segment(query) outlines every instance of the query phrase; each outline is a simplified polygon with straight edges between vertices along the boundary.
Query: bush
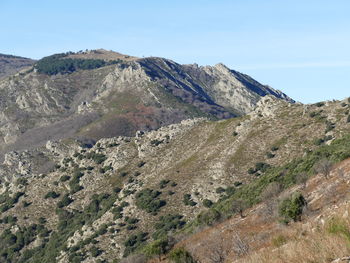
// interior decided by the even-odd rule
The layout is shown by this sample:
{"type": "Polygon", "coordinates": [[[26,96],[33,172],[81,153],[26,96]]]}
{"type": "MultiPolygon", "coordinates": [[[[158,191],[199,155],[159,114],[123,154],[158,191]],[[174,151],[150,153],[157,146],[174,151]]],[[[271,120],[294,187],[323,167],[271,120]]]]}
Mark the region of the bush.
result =
{"type": "Polygon", "coordinates": [[[203,206],[209,208],[213,205],[213,202],[212,201],[208,199],[204,199],[203,202],[203,206]]]}
{"type": "Polygon", "coordinates": [[[301,215],[306,204],[306,201],[301,193],[297,192],[295,192],[289,197],[283,200],[282,201],[279,206],[279,213],[282,218],[283,222],[288,223],[292,220],[294,221],[298,221],[301,219],[301,215]]]}
{"type": "Polygon", "coordinates": [[[190,253],[183,248],[174,248],[169,254],[169,259],[174,263],[195,263],[195,261],[190,254],[190,253]]]}
{"type": "Polygon", "coordinates": [[[323,102],[319,102],[315,104],[317,107],[321,107],[325,105],[325,103],[323,102]]]}
{"type": "Polygon", "coordinates": [[[0,195],[0,204],[2,204],[0,208],[0,213],[5,212],[13,207],[19,201],[20,197],[24,195],[24,192],[19,192],[15,193],[13,197],[11,198],[8,193],[9,192],[6,192],[0,195]]]}
{"type": "Polygon", "coordinates": [[[44,198],[46,198],[44,199],[53,198],[54,199],[59,197],[60,195],[61,194],[54,192],[56,191],[51,191],[47,193],[44,198]]]}
{"type": "Polygon", "coordinates": [[[275,154],[274,154],[270,152],[269,152],[266,154],[267,158],[271,158],[270,159],[275,157],[275,154]]]}
{"type": "Polygon", "coordinates": [[[161,200],[158,198],[161,193],[161,192],[154,190],[152,190],[147,188],[138,192],[135,197],[136,197],[136,206],[139,208],[144,210],[149,213],[157,213],[162,206],[166,205],[166,204],[165,200],[161,200]]]}
{"type": "Polygon", "coordinates": [[[159,257],[167,252],[168,244],[168,240],[166,239],[160,239],[162,240],[157,240],[147,245],[143,250],[144,254],[149,258],[151,258],[155,256],[157,256],[159,257]]]}
{"type": "Polygon", "coordinates": [[[271,151],[275,151],[279,150],[279,147],[277,146],[272,146],[271,149],[271,151]]]}
{"type": "Polygon", "coordinates": [[[199,214],[197,217],[198,222],[201,224],[210,225],[212,225],[216,222],[221,218],[221,216],[220,212],[215,209],[212,208],[208,210],[199,214]]]}
{"type": "Polygon", "coordinates": [[[61,182],[65,182],[69,180],[70,180],[71,177],[67,175],[63,175],[65,176],[61,176],[60,179],[61,182]]]}
{"type": "Polygon", "coordinates": [[[136,165],[140,168],[143,167],[146,163],[147,162],[141,161],[136,165]]]}
{"type": "Polygon", "coordinates": [[[160,181],[159,186],[161,189],[166,187],[166,185],[171,181],[167,180],[164,179],[160,181]]]}
{"type": "Polygon", "coordinates": [[[178,214],[174,215],[170,214],[163,216],[160,217],[158,222],[156,222],[154,228],[155,226],[156,231],[153,233],[152,237],[155,239],[159,239],[164,237],[167,236],[168,232],[171,231],[180,229],[187,223],[183,220],[183,216],[178,214]]]}
{"type": "Polygon", "coordinates": [[[89,159],[92,159],[96,164],[100,164],[104,162],[107,158],[104,154],[93,152],[89,152],[91,153],[88,153],[86,157],[89,159]]]}
{"type": "Polygon", "coordinates": [[[350,123],[350,115],[348,115],[347,119],[347,123],[350,123]]]}
{"type": "Polygon", "coordinates": [[[83,189],[83,187],[78,183],[80,183],[80,179],[84,174],[79,170],[81,169],[76,169],[74,172],[74,173],[73,177],[69,183],[70,191],[71,194],[73,194],[83,189]]]}
{"type": "Polygon", "coordinates": [[[62,199],[62,200],[57,203],[57,207],[60,208],[62,208],[69,205],[69,204],[73,202],[73,201],[69,196],[69,194],[65,194],[62,199]]]}
{"type": "Polygon", "coordinates": [[[124,243],[125,249],[124,253],[124,257],[128,256],[130,254],[143,245],[147,239],[147,236],[148,234],[144,232],[139,232],[141,233],[131,235],[124,243]]]}
{"type": "Polygon", "coordinates": [[[220,194],[226,191],[225,190],[223,187],[217,187],[219,188],[215,188],[217,189],[215,190],[217,194],[220,194]]]}
{"type": "Polygon", "coordinates": [[[184,194],[183,199],[183,203],[187,206],[195,206],[197,203],[193,201],[190,194],[184,194]]]}

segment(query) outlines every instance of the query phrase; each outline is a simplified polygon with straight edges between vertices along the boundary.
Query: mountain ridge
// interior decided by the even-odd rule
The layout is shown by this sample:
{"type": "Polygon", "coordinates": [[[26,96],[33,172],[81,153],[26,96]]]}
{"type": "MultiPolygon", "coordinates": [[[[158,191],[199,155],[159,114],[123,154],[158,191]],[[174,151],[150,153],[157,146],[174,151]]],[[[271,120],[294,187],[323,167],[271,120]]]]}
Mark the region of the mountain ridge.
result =
{"type": "Polygon", "coordinates": [[[43,66],[55,67],[59,62],[70,71],[57,74],[46,74],[37,72],[38,65],[43,59],[35,63],[33,68],[21,73],[9,76],[0,80],[0,111],[0,128],[3,152],[34,146],[44,144],[46,139],[62,139],[66,137],[80,137],[84,140],[96,140],[100,138],[122,135],[132,136],[138,130],[151,130],[192,117],[205,117],[217,119],[223,119],[248,113],[253,110],[256,104],[262,96],[270,94],[292,103],[295,102],[283,93],[278,93],[267,87],[240,73],[234,72],[223,66],[201,67],[178,64],[170,60],[161,58],[137,58],[101,49],[76,53],[70,52],[47,57],[43,66]],[[112,64],[101,64],[100,60],[105,60],[111,58],[112,64]],[[54,131],[60,125],[60,134],[54,131]]]}

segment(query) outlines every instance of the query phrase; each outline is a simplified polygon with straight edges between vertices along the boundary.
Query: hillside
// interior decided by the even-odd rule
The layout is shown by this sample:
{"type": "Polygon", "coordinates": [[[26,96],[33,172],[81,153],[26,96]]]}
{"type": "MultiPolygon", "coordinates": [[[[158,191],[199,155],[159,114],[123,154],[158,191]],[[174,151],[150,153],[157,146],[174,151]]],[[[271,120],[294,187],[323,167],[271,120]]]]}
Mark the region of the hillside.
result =
{"type": "Polygon", "coordinates": [[[246,114],[252,111],[262,96],[271,95],[290,102],[295,102],[284,94],[261,84],[245,75],[231,70],[221,64],[214,66],[199,67],[195,65],[181,65],[163,58],[137,58],[110,51],[100,49],[75,53],[71,52],[53,55],[37,61],[31,69],[0,80],[0,160],[3,153],[15,150],[31,149],[45,144],[47,140],[55,140],[73,138],[90,145],[99,139],[117,136],[133,136],[137,130],[153,130],[162,126],[180,122],[185,119],[203,117],[211,119],[225,119],[246,114]]]}
{"type": "Polygon", "coordinates": [[[31,66],[35,63],[35,60],[30,59],[17,56],[8,55],[2,54],[0,54],[0,79],[4,77],[9,76],[25,68],[27,68],[31,66]]]}
{"type": "MultiPolygon", "coordinates": [[[[148,132],[137,132],[135,136],[127,137],[123,136],[101,139],[95,145],[88,145],[73,139],[50,141],[44,146],[21,152],[7,153],[0,171],[2,181],[0,238],[0,254],[4,262],[117,262],[120,258],[130,256],[127,262],[137,262],[133,254],[145,253],[156,257],[170,249],[183,247],[201,262],[231,262],[245,256],[254,262],[259,262],[252,254],[248,254],[245,244],[249,244],[249,252],[264,253],[260,248],[266,248],[266,258],[270,253],[269,241],[276,235],[282,235],[280,243],[294,245],[285,238],[298,227],[288,218],[284,218],[286,225],[277,224],[280,218],[260,216],[264,204],[260,204],[265,189],[275,182],[281,184],[279,194],[287,196],[299,188],[308,203],[310,214],[302,215],[312,218],[328,208],[333,209],[323,191],[327,185],[335,186],[326,193],[340,193],[334,197],[335,202],[345,202],[347,185],[342,183],[334,169],[329,180],[319,174],[315,176],[315,168],[323,159],[336,164],[350,157],[350,100],[319,103],[311,105],[292,104],[272,96],[265,96],[251,113],[245,116],[216,121],[205,118],[186,120],[148,132]],[[235,254],[229,250],[222,261],[209,261],[207,240],[216,240],[219,232],[224,244],[230,244],[225,235],[240,237],[240,254],[235,254]],[[240,211],[231,207],[238,200],[244,203],[243,218],[239,218],[240,211]],[[303,190],[296,185],[306,178],[310,178],[303,190]],[[238,231],[246,231],[243,238],[238,231]]],[[[169,257],[185,258],[188,252],[180,249],[169,253],[169,257]]],[[[347,176],[348,160],[336,168],[343,167],[343,174],[347,176]]],[[[331,254],[332,259],[344,256],[345,250],[331,254]]]]}

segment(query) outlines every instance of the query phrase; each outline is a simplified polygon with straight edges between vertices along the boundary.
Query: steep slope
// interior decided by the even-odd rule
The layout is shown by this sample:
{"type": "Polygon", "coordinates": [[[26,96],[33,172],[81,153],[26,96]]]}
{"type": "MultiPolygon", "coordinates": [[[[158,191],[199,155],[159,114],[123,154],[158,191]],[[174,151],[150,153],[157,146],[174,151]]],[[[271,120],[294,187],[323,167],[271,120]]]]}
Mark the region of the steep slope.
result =
{"type": "Polygon", "coordinates": [[[163,58],[150,58],[140,59],[101,49],[75,53],[58,54],[45,58],[37,62],[32,70],[8,77],[0,81],[0,154],[12,150],[23,150],[45,144],[48,139],[79,138],[88,143],[102,138],[122,135],[131,136],[138,130],[151,130],[189,118],[200,117],[207,117],[211,119],[224,119],[250,112],[261,97],[269,94],[287,101],[294,102],[285,95],[262,85],[247,76],[230,70],[221,65],[213,67],[201,67],[181,65],[163,58]]]}
{"type": "MultiPolygon", "coordinates": [[[[0,229],[2,233],[0,247],[2,259],[14,262],[94,262],[98,260],[111,261],[141,250],[146,243],[169,235],[174,237],[176,242],[218,220],[226,220],[232,213],[228,205],[239,196],[251,206],[257,203],[263,190],[271,182],[280,180],[285,190],[294,185],[296,174],[303,172],[311,173],[315,163],[326,157],[335,162],[350,157],[350,122],[349,112],[350,106],[349,101],[320,103],[313,105],[291,104],[268,95],[258,102],[256,110],[244,117],[215,121],[204,119],[187,120],[149,132],[138,132],[135,137],[119,137],[99,140],[91,149],[74,140],[50,141],[43,147],[20,153],[13,152],[6,155],[5,161],[0,170],[2,193],[0,200],[1,220],[0,229]],[[17,242],[22,235],[29,236],[24,243],[17,242]],[[178,236],[173,233],[183,230],[178,236]]],[[[196,258],[204,247],[201,240],[194,236],[177,245],[184,245],[196,258]]]]}
{"type": "Polygon", "coordinates": [[[0,54],[0,79],[7,76],[11,75],[25,68],[32,66],[35,62],[36,61],[31,59],[15,56],[10,55],[0,54]]]}

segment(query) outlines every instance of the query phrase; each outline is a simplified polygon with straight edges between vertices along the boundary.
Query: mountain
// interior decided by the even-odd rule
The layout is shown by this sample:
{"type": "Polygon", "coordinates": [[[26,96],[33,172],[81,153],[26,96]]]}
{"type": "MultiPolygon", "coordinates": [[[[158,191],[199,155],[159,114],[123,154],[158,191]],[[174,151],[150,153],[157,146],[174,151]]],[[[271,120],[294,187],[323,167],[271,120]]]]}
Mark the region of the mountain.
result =
{"type": "Polygon", "coordinates": [[[35,63],[35,60],[34,60],[27,58],[16,56],[1,54],[0,55],[0,79],[7,76],[11,75],[25,68],[27,68],[31,66],[35,63]]]}
{"type": "MultiPolygon", "coordinates": [[[[122,136],[100,139],[91,146],[74,139],[50,140],[45,145],[27,150],[7,153],[0,168],[1,182],[0,201],[1,221],[0,255],[3,262],[103,262],[157,262],[251,262],[294,262],[327,262],[346,256],[349,228],[347,211],[349,186],[348,179],[350,148],[350,100],[322,102],[310,105],[294,104],[269,95],[258,101],[254,110],[243,116],[219,120],[211,120],[203,117],[185,120],[150,131],[139,131],[133,136],[122,136]],[[299,242],[304,245],[295,249],[299,242]]],[[[161,75],[156,75],[155,79],[161,82],[161,75]]]]}
{"type": "Polygon", "coordinates": [[[205,117],[211,119],[225,119],[250,113],[262,97],[268,95],[293,103],[294,101],[281,92],[259,83],[248,76],[229,69],[221,64],[213,66],[181,65],[167,59],[151,57],[147,58],[138,58],[110,51],[100,49],[91,51],[69,52],[50,56],[37,61],[29,70],[3,78],[0,82],[0,153],[16,150],[30,149],[45,144],[47,140],[53,140],[74,138],[88,144],[94,143],[97,139],[118,136],[133,136],[137,130],[152,130],[190,118],[205,117]]]}

